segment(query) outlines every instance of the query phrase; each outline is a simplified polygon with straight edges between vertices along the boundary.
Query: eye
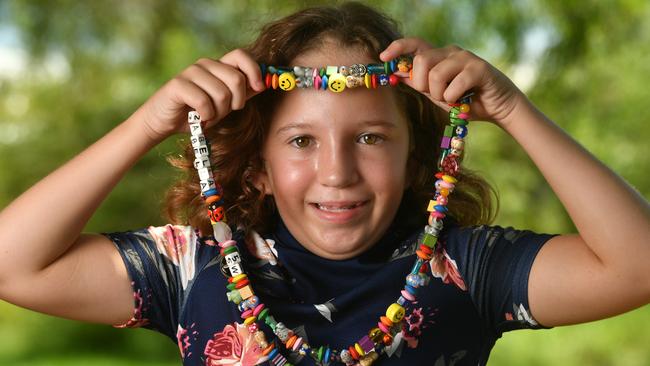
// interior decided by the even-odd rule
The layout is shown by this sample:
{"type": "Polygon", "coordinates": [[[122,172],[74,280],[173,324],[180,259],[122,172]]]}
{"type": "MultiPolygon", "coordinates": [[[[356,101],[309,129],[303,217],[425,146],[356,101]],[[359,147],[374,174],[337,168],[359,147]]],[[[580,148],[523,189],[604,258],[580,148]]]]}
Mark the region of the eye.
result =
{"type": "Polygon", "coordinates": [[[311,138],[306,136],[298,136],[291,140],[289,143],[298,148],[304,148],[308,147],[311,141],[311,138]]]}
{"type": "Polygon", "coordinates": [[[359,141],[365,144],[369,145],[373,145],[377,144],[383,140],[380,136],[373,134],[364,134],[359,137],[359,141]]]}

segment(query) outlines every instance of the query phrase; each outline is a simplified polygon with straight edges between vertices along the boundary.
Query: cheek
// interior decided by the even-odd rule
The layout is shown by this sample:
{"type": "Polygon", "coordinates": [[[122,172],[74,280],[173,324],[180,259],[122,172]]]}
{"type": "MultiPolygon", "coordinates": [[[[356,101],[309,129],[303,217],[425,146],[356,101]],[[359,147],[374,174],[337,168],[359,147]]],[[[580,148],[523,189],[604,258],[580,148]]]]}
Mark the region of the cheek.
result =
{"type": "Polygon", "coordinates": [[[298,196],[296,195],[306,188],[309,183],[312,176],[312,172],[311,165],[306,161],[294,161],[283,159],[279,159],[272,165],[273,173],[274,171],[273,178],[274,194],[276,195],[276,199],[289,199],[293,196],[298,196]],[[277,197],[278,195],[282,195],[282,197],[277,197]]]}

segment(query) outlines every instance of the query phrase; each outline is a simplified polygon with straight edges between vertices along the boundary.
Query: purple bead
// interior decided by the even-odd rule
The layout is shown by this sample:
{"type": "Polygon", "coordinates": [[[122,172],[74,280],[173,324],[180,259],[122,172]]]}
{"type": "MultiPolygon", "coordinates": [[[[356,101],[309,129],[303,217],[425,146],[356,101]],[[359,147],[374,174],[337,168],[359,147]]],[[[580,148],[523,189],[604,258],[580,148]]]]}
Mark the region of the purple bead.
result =
{"type": "Polygon", "coordinates": [[[440,147],[444,149],[446,149],[450,148],[451,138],[452,137],[444,136],[443,136],[440,147]]]}
{"type": "Polygon", "coordinates": [[[366,353],[368,353],[373,350],[374,346],[374,342],[372,342],[368,336],[369,335],[366,335],[358,341],[358,343],[364,351],[366,353]]]}

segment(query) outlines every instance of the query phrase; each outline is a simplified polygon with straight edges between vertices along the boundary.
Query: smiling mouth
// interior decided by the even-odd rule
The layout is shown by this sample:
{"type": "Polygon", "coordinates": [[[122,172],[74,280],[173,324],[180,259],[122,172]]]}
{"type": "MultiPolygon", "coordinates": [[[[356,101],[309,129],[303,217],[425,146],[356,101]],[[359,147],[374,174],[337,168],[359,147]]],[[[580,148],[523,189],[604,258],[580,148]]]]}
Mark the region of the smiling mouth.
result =
{"type": "Polygon", "coordinates": [[[320,210],[330,212],[342,212],[354,209],[365,204],[367,201],[358,202],[349,204],[334,204],[326,203],[322,204],[318,203],[313,203],[311,204],[320,210]]]}

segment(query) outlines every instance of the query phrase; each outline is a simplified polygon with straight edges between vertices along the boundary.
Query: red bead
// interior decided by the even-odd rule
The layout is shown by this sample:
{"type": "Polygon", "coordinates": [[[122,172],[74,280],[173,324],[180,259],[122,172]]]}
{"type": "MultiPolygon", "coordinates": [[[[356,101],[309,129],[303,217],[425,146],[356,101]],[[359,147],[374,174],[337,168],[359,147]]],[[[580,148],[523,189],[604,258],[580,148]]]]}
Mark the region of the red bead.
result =
{"type": "Polygon", "coordinates": [[[243,279],[236,283],[235,288],[238,289],[242,289],[240,288],[244,287],[249,284],[249,280],[247,279],[243,279]]]}
{"type": "Polygon", "coordinates": [[[355,348],[352,346],[350,346],[348,350],[349,351],[351,356],[356,360],[360,359],[359,358],[359,355],[355,348]]]}
{"type": "Polygon", "coordinates": [[[399,84],[399,79],[396,75],[392,74],[389,77],[389,83],[391,86],[395,86],[399,84]]]}

